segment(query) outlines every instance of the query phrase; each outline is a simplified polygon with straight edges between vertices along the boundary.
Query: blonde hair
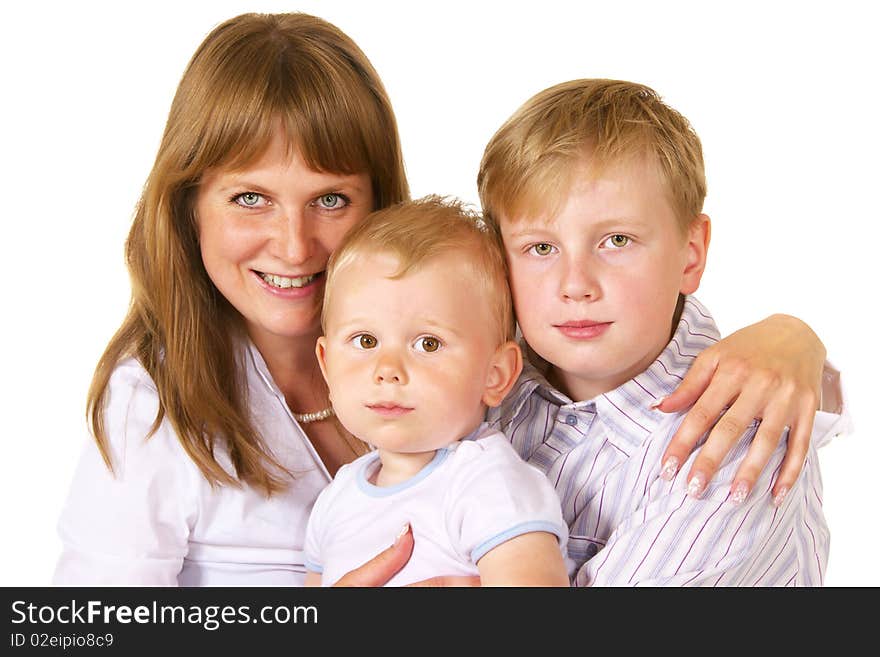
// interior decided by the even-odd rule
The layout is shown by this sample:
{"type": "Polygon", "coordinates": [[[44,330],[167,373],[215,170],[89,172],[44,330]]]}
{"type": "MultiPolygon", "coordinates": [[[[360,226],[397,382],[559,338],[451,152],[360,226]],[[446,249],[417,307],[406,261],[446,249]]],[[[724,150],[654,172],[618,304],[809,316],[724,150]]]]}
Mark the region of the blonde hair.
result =
{"type": "Polygon", "coordinates": [[[326,327],[325,311],[334,292],[335,274],[365,255],[384,253],[393,255],[399,261],[393,278],[400,278],[436,257],[451,253],[462,254],[462,266],[470,267],[477,283],[482,286],[486,301],[491,304],[497,332],[499,345],[515,337],[515,324],[504,256],[499,233],[483,221],[479,214],[467,208],[462,202],[455,199],[430,195],[420,199],[402,203],[373,213],[351,229],[330,259],[327,269],[322,316],[322,327],[326,327]]]}
{"type": "Polygon", "coordinates": [[[706,193],[704,166],[700,140],[686,118],[663,102],[658,94],[649,87],[632,82],[598,79],[581,79],[556,85],[538,93],[521,106],[492,137],[484,152],[477,181],[484,214],[491,222],[497,222],[499,213],[512,221],[525,217],[551,217],[558,213],[577,175],[583,175],[585,163],[591,176],[596,176],[609,167],[646,158],[658,168],[683,232],[701,212],[706,193]]]}
{"type": "Polygon", "coordinates": [[[196,50],[183,75],[174,98],[158,153],[137,208],[124,251],[133,289],[129,312],[97,365],[87,399],[87,417],[105,463],[112,470],[104,417],[109,380],[117,364],[128,355],[137,358],[156,384],[160,405],[149,435],[167,418],[187,453],[212,485],[245,482],[268,494],[285,488],[285,471],[267,449],[249,414],[243,364],[236,359],[235,338],[241,327],[240,317],[209,279],[201,259],[193,204],[202,175],[212,167],[241,167],[261,156],[280,125],[291,148],[295,146],[312,169],[344,173],[370,173],[376,209],[409,198],[395,118],[382,83],[367,58],[351,39],[332,24],[307,14],[244,14],[218,25],[196,50]],[[225,441],[236,475],[228,474],[214,457],[215,442],[225,441]]]}

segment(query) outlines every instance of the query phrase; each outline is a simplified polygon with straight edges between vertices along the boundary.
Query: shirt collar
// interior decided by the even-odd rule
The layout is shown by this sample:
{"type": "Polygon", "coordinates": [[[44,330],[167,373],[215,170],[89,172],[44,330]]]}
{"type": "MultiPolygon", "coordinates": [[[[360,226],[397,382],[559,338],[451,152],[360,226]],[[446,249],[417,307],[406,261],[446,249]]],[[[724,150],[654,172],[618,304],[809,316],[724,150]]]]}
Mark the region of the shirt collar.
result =
{"type": "Polygon", "coordinates": [[[670,394],[681,382],[697,355],[720,339],[720,335],[713,319],[707,309],[692,296],[686,296],[681,317],[670,341],[658,357],[645,371],[616,388],[593,399],[575,402],[549,384],[546,377],[550,366],[523,341],[525,359],[523,372],[512,397],[514,404],[512,417],[516,417],[532,394],[539,394],[546,399],[561,406],[568,406],[574,409],[594,407],[600,419],[612,429],[615,435],[627,437],[635,444],[639,444],[652,433],[667,414],[650,408],[657,400],[670,394]]]}
{"type": "Polygon", "coordinates": [[[549,370],[549,363],[536,354],[524,340],[520,338],[520,344],[523,354],[523,369],[513,389],[502,403],[499,414],[503,417],[516,418],[522,412],[523,408],[535,393],[561,407],[573,403],[567,396],[553,387],[547,380],[546,375],[549,370]]]}
{"type": "Polygon", "coordinates": [[[249,336],[245,335],[237,338],[238,341],[237,346],[244,359],[250,360],[250,366],[245,368],[251,371],[254,371],[266,386],[281,399],[284,400],[284,395],[275,383],[266,363],[261,353],[249,336]]]}

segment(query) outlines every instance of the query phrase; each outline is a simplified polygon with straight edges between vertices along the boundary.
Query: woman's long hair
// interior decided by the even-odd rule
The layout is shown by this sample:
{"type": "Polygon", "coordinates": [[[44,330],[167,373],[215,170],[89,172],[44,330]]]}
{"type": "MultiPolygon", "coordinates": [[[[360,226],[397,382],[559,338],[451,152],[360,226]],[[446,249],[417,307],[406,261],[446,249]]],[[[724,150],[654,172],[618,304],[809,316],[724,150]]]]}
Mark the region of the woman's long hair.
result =
{"type": "Polygon", "coordinates": [[[242,330],[239,315],[209,280],[201,259],[194,205],[198,186],[205,171],[218,166],[239,167],[253,161],[263,153],[280,126],[312,169],[349,174],[367,172],[371,176],[376,209],[409,198],[395,118],[383,85],[368,59],[350,38],[333,25],[311,15],[295,14],[247,14],[228,20],[213,30],[194,53],[175,94],[157,157],[138,204],[125,251],[132,287],[130,310],[99,361],[87,397],[87,419],[106,465],[113,470],[104,419],[108,383],[117,364],[126,357],[135,357],[154,380],[161,404],[149,435],[167,418],[188,454],[212,485],[247,483],[268,494],[285,488],[284,470],[267,449],[249,414],[243,364],[237,361],[236,334],[242,330]],[[227,473],[213,455],[216,441],[225,443],[237,476],[227,473]]]}

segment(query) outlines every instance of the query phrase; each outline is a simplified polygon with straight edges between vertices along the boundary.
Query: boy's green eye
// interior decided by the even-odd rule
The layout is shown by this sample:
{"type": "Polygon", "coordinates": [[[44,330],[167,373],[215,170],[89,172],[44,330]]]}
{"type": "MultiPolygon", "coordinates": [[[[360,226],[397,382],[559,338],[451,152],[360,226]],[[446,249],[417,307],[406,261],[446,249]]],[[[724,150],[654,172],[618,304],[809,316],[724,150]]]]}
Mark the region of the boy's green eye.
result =
{"type": "Polygon", "coordinates": [[[625,246],[630,242],[630,238],[624,235],[617,234],[611,236],[608,240],[609,244],[614,247],[619,248],[625,246]]]}
{"type": "Polygon", "coordinates": [[[552,251],[553,247],[549,244],[545,243],[537,243],[533,248],[536,254],[543,256],[549,255],[552,251]]]}

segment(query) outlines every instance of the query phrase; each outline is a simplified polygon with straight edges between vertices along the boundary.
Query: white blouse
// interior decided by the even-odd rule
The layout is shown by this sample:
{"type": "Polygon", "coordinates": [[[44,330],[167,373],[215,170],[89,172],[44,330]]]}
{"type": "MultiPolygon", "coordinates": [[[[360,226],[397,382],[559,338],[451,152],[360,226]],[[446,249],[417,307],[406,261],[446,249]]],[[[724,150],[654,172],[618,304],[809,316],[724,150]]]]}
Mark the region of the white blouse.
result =
{"type": "MultiPolygon", "coordinates": [[[[211,486],[184,450],[168,419],[164,419],[156,433],[145,440],[158,410],[158,394],[152,379],[138,362],[131,358],[118,365],[110,381],[105,420],[114,472],[109,471],[89,433],[58,525],[63,547],[52,582],[58,585],[166,585],[199,586],[271,585],[298,586],[304,584],[304,542],[308,518],[314,502],[331,477],[289,409],[257,349],[248,341],[244,348],[250,407],[258,430],[277,459],[295,475],[288,489],[268,498],[251,487],[211,486]]],[[[216,459],[229,473],[234,473],[227,452],[218,446],[216,459]]]]}

